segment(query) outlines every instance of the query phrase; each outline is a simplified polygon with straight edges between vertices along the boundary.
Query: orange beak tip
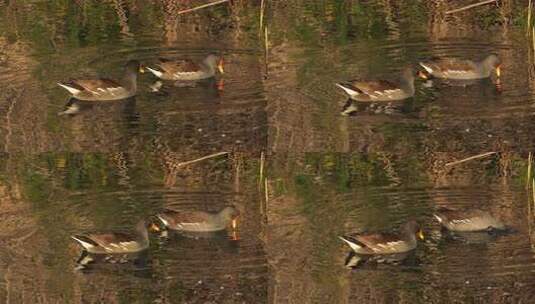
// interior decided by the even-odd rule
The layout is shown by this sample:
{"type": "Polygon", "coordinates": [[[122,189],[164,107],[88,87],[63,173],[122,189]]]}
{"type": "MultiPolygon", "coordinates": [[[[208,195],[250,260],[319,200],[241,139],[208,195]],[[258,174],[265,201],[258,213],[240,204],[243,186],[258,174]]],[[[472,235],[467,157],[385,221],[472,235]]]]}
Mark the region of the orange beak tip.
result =
{"type": "Polygon", "coordinates": [[[160,229],[156,224],[152,223],[150,227],[150,230],[154,232],[159,232],[160,230],[160,229]]]}
{"type": "Polygon", "coordinates": [[[425,238],[425,237],[422,230],[418,231],[418,237],[422,240],[426,239],[425,238]]]}
{"type": "Polygon", "coordinates": [[[418,72],[418,77],[423,78],[421,79],[427,80],[428,78],[428,76],[424,73],[421,71],[418,72]]]}
{"type": "Polygon", "coordinates": [[[217,67],[220,73],[223,74],[224,74],[224,60],[222,59],[220,59],[219,63],[218,61],[218,65],[217,67]]]}

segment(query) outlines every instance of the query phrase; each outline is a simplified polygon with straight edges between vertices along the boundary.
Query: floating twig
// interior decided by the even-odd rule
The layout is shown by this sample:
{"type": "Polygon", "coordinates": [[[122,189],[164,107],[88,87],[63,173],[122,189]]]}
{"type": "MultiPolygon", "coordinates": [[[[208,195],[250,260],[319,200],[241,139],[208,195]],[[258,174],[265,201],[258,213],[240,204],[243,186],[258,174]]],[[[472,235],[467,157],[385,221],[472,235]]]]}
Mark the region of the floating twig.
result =
{"type": "Polygon", "coordinates": [[[457,9],[446,11],[445,14],[451,14],[459,12],[473,8],[479,6],[492,3],[497,3],[497,0],[486,0],[488,1],[484,1],[477,3],[465,6],[457,9]]]}
{"type": "Polygon", "coordinates": [[[447,163],[445,166],[451,166],[455,165],[468,161],[475,159],[481,158],[494,154],[498,153],[496,152],[488,152],[484,153],[473,156],[460,160],[447,163]]]}
{"type": "Polygon", "coordinates": [[[175,165],[175,169],[176,168],[192,164],[198,162],[208,159],[223,155],[230,153],[228,152],[219,152],[217,153],[216,153],[199,158],[194,160],[183,162],[181,162],[175,165]]]}
{"type": "Polygon", "coordinates": [[[178,12],[177,15],[178,15],[194,11],[208,7],[220,4],[231,1],[229,0],[221,0],[199,6],[197,7],[196,7],[184,10],[178,12]]]}

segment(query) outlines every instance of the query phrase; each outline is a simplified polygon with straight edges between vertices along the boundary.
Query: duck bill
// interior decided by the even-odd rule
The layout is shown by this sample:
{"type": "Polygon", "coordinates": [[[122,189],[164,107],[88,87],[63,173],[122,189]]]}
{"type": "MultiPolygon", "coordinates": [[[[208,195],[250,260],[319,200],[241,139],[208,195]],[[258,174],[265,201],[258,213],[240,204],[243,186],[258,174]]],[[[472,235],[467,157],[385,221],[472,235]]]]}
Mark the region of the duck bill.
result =
{"type": "Polygon", "coordinates": [[[417,234],[418,238],[421,238],[419,239],[423,240],[425,239],[424,234],[422,230],[419,230],[417,234]]]}
{"type": "Polygon", "coordinates": [[[425,72],[419,71],[418,72],[417,76],[422,79],[427,80],[430,78],[424,73],[425,72]]]}
{"type": "Polygon", "coordinates": [[[233,219],[231,225],[232,229],[235,230],[236,230],[237,226],[237,219],[233,219]]]}
{"type": "Polygon", "coordinates": [[[224,62],[222,58],[219,62],[217,67],[220,73],[223,74],[224,74],[224,70],[223,66],[224,62]]]}
{"type": "Polygon", "coordinates": [[[139,69],[139,73],[145,73],[145,68],[142,66],[140,66],[139,69]]]}
{"type": "Polygon", "coordinates": [[[157,225],[153,223],[151,223],[150,227],[149,225],[149,230],[152,232],[158,232],[160,231],[160,227],[157,225]]]}
{"type": "Polygon", "coordinates": [[[496,76],[499,78],[501,75],[501,66],[497,66],[499,67],[496,67],[496,76]]]}

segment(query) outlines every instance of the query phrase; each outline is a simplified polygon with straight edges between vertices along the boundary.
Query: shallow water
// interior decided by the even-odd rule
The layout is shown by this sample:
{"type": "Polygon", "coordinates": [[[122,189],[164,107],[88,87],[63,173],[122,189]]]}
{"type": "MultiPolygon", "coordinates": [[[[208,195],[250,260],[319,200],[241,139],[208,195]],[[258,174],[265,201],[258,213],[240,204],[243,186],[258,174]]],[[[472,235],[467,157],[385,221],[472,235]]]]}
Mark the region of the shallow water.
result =
{"type": "Polygon", "coordinates": [[[268,3],[264,21],[268,28],[268,51],[265,55],[265,36],[259,29],[260,1],[236,1],[178,16],[178,11],[193,6],[193,1],[156,1],[0,1],[0,228],[0,299],[7,303],[529,303],[535,294],[535,260],[531,187],[526,189],[527,155],[533,148],[533,55],[526,40],[521,13],[505,9],[514,1],[503,1],[503,7],[485,6],[442,20],[440,1],[289,1],[268,3]],[[142,218],[150,218],[161,209],[217,211],[232,203],[241,212],[237,232],[223,231],[214,235],[150,235],[150,249],[139,256],[100,258],[86,265],[78,264],[81,250],[69,237],[84,231],[129,230],[142,218]],[[492,52],[502,59],[502,76],[467,84],[417,80],[415,98],[389,104],[358,104],[356,113],[342,115],[348,98],[333,83],[354,78],[396,78],[403,68],[434,56],[452,56],[480,60],[492,52]],[[56,82],[84,76],[120,77],[123,64],[134,58],[151,67],[159,57],[201,59],[210,52],[223,53],[226,74],[198,83],[165,82],[158,92],[151,91],[157,79],[148,73],[138,76],[138,96],[127,100],[99,103],[79,102],[76,113],[62,115],[69,96],[56,82]],[[337,237],[348,232],[393,231],[409,219],[419,220],[427,239],[399,265],[372,262],[353,269],[344,266],[349,250],[337,237]],[[432,215],[439,206],[488,209],[512,228],[503,235],[487,234],[451,235],[442,231],[432,215]],[[450,163],[491,150],[499,153],[457,164],[450,163]],[[190,161],[219,152],[229,153],[194,163],[190,161]]]}

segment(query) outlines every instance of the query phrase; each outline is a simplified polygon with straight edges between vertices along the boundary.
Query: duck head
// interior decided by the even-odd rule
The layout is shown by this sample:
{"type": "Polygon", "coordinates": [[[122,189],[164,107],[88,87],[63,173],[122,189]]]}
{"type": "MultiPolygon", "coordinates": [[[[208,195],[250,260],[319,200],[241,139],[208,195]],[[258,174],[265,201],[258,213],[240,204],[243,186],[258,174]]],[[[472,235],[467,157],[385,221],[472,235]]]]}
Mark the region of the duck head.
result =
{"type": "Polygon", "coordinates": [[[497,77],[500,77],[501,73],[501,62],[498,56],[494,54],[491,54],[484,59],[482,63],[483,69],[489,73],[494,70],[496,74],[497,77]]]}
{"type": "Polygon", "coordinates": [[[237,224],[237,218],[238,218],[240,214],[238,210],[235,206],[228,206],[221,210],[219,214],[223,221],[227,222],[231,222],[232,228],[236,230],[237,224]]]}
{"type": "Polygon", "coordinates": [[[210,54],[203,60],[204,64],[214,70],[217,68],[217,70],[220,72],[218,73],[224,74],[224,67],[223,69],[224,62],[223,58],[221,56],[214,54],[210,54]]]}
{"type": "Polygon", "coordinates": [[[409,235],[413,235],[417,236],[420,240],[424,240],[425,238],[423,231],[420,226],[415,220],[410,220],[412,221],[407,222],[404,227],[404,232],[408,234],[409,235]]]}
{"type": "Polygon", "coordinates": [[[126,70],[130,73],[137,74],[139,71],[139,73],[143,73],[145,72],[144,68],[141,63],[137,60],[129,60],[126,65],[126,70]]]}

